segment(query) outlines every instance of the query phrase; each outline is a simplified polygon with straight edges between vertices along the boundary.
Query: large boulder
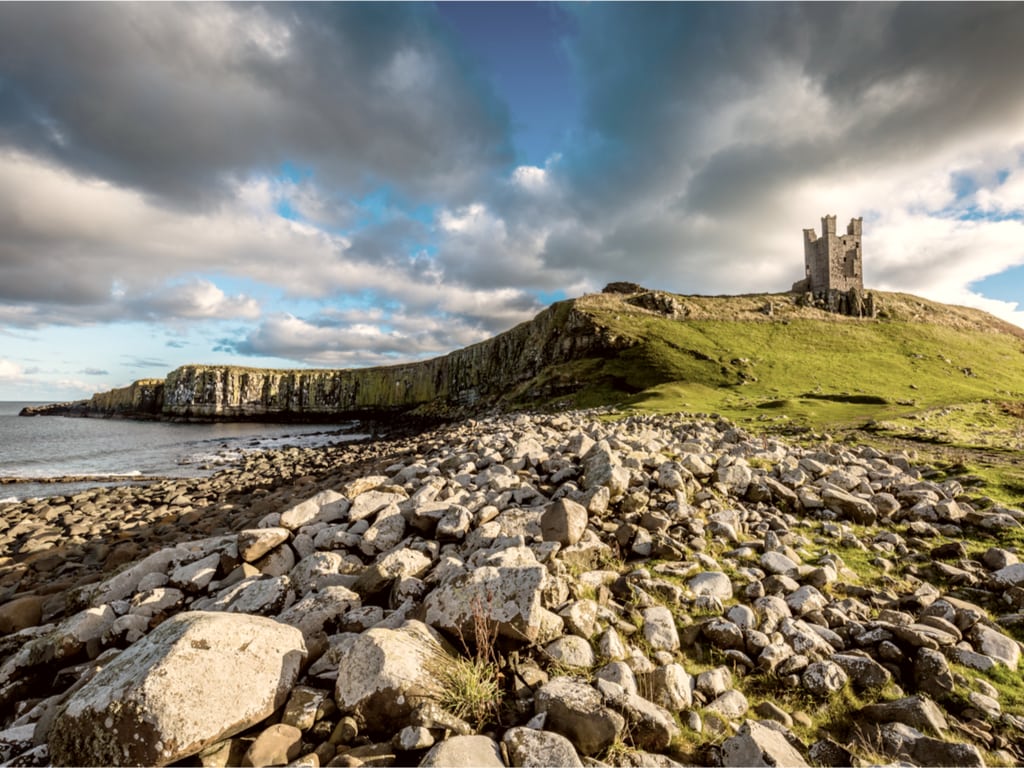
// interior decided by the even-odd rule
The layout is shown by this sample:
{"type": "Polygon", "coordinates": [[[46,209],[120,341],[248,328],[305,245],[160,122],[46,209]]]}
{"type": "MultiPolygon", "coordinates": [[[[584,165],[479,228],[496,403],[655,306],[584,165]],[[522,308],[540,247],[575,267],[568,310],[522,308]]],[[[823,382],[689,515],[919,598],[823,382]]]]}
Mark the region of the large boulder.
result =
{"type": "Polygon", "coordinates": [[[448,656],[442,640],[436,631],[419,621],[410,620],[395,628],[374,627],[359,635],[341,658],[336,686],[336,701],[341,711],[355,716],[365,730],[379,729],[389,734],[396,732],[409,723],[410,715],[422,704],[438,699],[443,691],[442,672],[448,656]]]}
{"type": "Polygon", "coordinates": [[[479,626],[496,627],[500,634],[515,640],[546,642],[561,634],[562,620],[542,606],[543,592],[548,580],[548,570],[537,561],[532,551],[526,547],[511,547],[487,559],[484,564],[467,573],[459,573],[431,592],[424,602],[425,623],[470,638],[479,626]]]}
{"type": "Polygon", "coordinates": [[[57,765],[165,765],[196,753],[210,745],[262,721],[284,703],[297,676],[306,651],[301,632],[267,618],[237,614],[184,612],[164,622],[148,636],[131,646],[70,697],[58,713],[49,734],[50,757],[57,765]]]}

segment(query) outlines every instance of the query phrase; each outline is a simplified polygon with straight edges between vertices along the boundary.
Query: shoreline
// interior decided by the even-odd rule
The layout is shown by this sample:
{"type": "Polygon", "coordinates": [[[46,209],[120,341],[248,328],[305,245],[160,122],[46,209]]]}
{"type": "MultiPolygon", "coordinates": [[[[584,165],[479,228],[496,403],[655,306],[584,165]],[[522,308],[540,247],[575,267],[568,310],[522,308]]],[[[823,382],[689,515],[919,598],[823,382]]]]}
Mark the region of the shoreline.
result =
{"type": "Polygon", "coordinates": [[[151,475],[113,474],[65,475],[27,476],[0,476],[0,486],[19,484],[41,484],[84,483],[90,482],[107,483],[127,482],[134,483],[145,483],[162,481],[172,479],[169,475],[151,475]]]}
{"type": "MultiPolygon", "coordinates": [[[[111,451],[111,438],[120,440],[118,428],[90,430],[81,439],[73,429],[76,459],[67,460],[60,454],[43,460],[29,450],[28,461],[17,460],[14,453],[5,457],[0,475],[0,504],[18,503],[33,499],[76,495],[94,489],[113,490],[121,485],[135,487],[164,482],[208,478],[222,471],[242,466],[246,457],[264,451],[293,447],[308,448],[359,444],[404,434],[402,427],[392,428],[381,423],[338,422],[319,424],[291,424],[258,421],[225,423],[223,430],[210,423],[187,424],[154,436],[153,448],[129,431],[125,436],[126,444],[118,451],[111,451]],[[90,449],[90,440],[97,440],[101,459],[81,461],[90,449]],[[144,452],[142,458],[136,455],[136,446],[144,452]]],[[[42,430],[43,437],[52,441],[53,429],[42,430]]],[[[28,445],[34,432],[18,435],[28,445]]]]}
{"type": "MultiPolygon", "coordinates": [[[[244,453],[236,462],[212,472],[181,477],[154,476],[136,479],[125,476],[110,476],[113,485],[101,485],[96,477],[86,476],[82,482],[98,484],[71,494],[36,496],[0,504],[0,557],[0,603],[31,594],[56,594],[94,581],[129,562],[170,544],[204,536],[223,534],[254,522],[272,506],[287,503],[308,491],[310,486],[326,483],[331,475],[343,476],[350,465],[352,472],[393,452],[405,450],[406,437],[365,437],[318,447],[261,448],[244,453]],[[64,577],[74,572],[74,580],[64,577]]],[[[48,620],[60,619],[66,612],[61,600],[55,600],[43,616],[48,620]]],[[[60,479],[24,478],[31,483],[54,485],[60,479]]]]}

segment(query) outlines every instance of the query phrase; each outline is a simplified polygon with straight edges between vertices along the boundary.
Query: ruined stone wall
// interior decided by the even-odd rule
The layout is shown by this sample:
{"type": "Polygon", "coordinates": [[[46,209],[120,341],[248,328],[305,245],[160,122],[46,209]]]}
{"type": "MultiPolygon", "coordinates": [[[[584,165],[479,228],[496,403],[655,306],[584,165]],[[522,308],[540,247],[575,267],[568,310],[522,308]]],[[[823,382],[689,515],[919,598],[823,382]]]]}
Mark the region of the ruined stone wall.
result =
{"type": "Polygon", "coordinates": [[[806,284],[803,288],[817,296],[834,291],[845,293],[854,289],[863,291],[862,256],[862,219],[852,218],[844,235],[836,232],[835,216],[824,216],[822,220],[822,236],[817,238],[814,229],[804,229],[804,239],[806,284]]]}

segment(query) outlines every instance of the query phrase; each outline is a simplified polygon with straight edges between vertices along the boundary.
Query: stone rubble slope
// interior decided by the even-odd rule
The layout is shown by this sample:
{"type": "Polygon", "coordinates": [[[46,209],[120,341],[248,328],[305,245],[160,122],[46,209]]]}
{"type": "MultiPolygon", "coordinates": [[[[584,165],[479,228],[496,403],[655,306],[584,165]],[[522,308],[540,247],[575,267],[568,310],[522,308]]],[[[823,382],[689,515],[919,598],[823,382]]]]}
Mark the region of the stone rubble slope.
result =
{"type": "Polygon", "coordinates": [[[1024,763],[1024,719],[1003,710],[994,678],[1019,675],[1021,645],[1011,635],[1024,624],[1024,567],[1010,548],[992,547],[970,560],[964,537],[1021,528],[1024,512],[973,501],[956,481],[930,481],[903,456],[838,445],[802,448],[747,434],[722,420],[680,416],[637,416],[605,423],[592,411],[549,416],[510,416],[453,425],[402,443],[387,466],[320,486],[253,521],[239,510],[240,529],[171,544],[65,596],[74,610],[45,624],[39,606],[27,613],[0,606],[11,625],[0,638],[0,764],[7,765],[541,765],[850,765],[886,761],[925,766],[1024,763]],[[461,708],[487,680],[496,685],[482,709],[461,708]],[[857,575],[866,562],[878,578],[857,575]]]}

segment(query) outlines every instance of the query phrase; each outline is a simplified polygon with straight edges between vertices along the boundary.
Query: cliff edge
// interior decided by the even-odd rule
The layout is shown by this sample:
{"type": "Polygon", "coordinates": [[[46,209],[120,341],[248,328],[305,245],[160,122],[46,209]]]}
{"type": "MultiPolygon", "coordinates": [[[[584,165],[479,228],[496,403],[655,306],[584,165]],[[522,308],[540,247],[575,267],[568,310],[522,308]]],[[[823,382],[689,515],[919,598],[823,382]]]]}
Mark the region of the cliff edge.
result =
{"type": "Polygon", "coordinates": [[[218,365],[187,365],[171,371],[164,380],[149,379],[93,396],[87,400],[26,408],[21,415],[67,415],[198,421],[244,420],[321,421],[354,418],[383,418],[401,414],[431,419],[447,419],[477,414],[497,406],[572,392],[582,384],[569,380],[537,380],[543,371],[567,361],[612,354],[625,343],[600,328],[589,313],[580,310],[573,299],[551,305],[535,318],[493,338],[427,361],[362,369],[280,370],[218,365]]]}

